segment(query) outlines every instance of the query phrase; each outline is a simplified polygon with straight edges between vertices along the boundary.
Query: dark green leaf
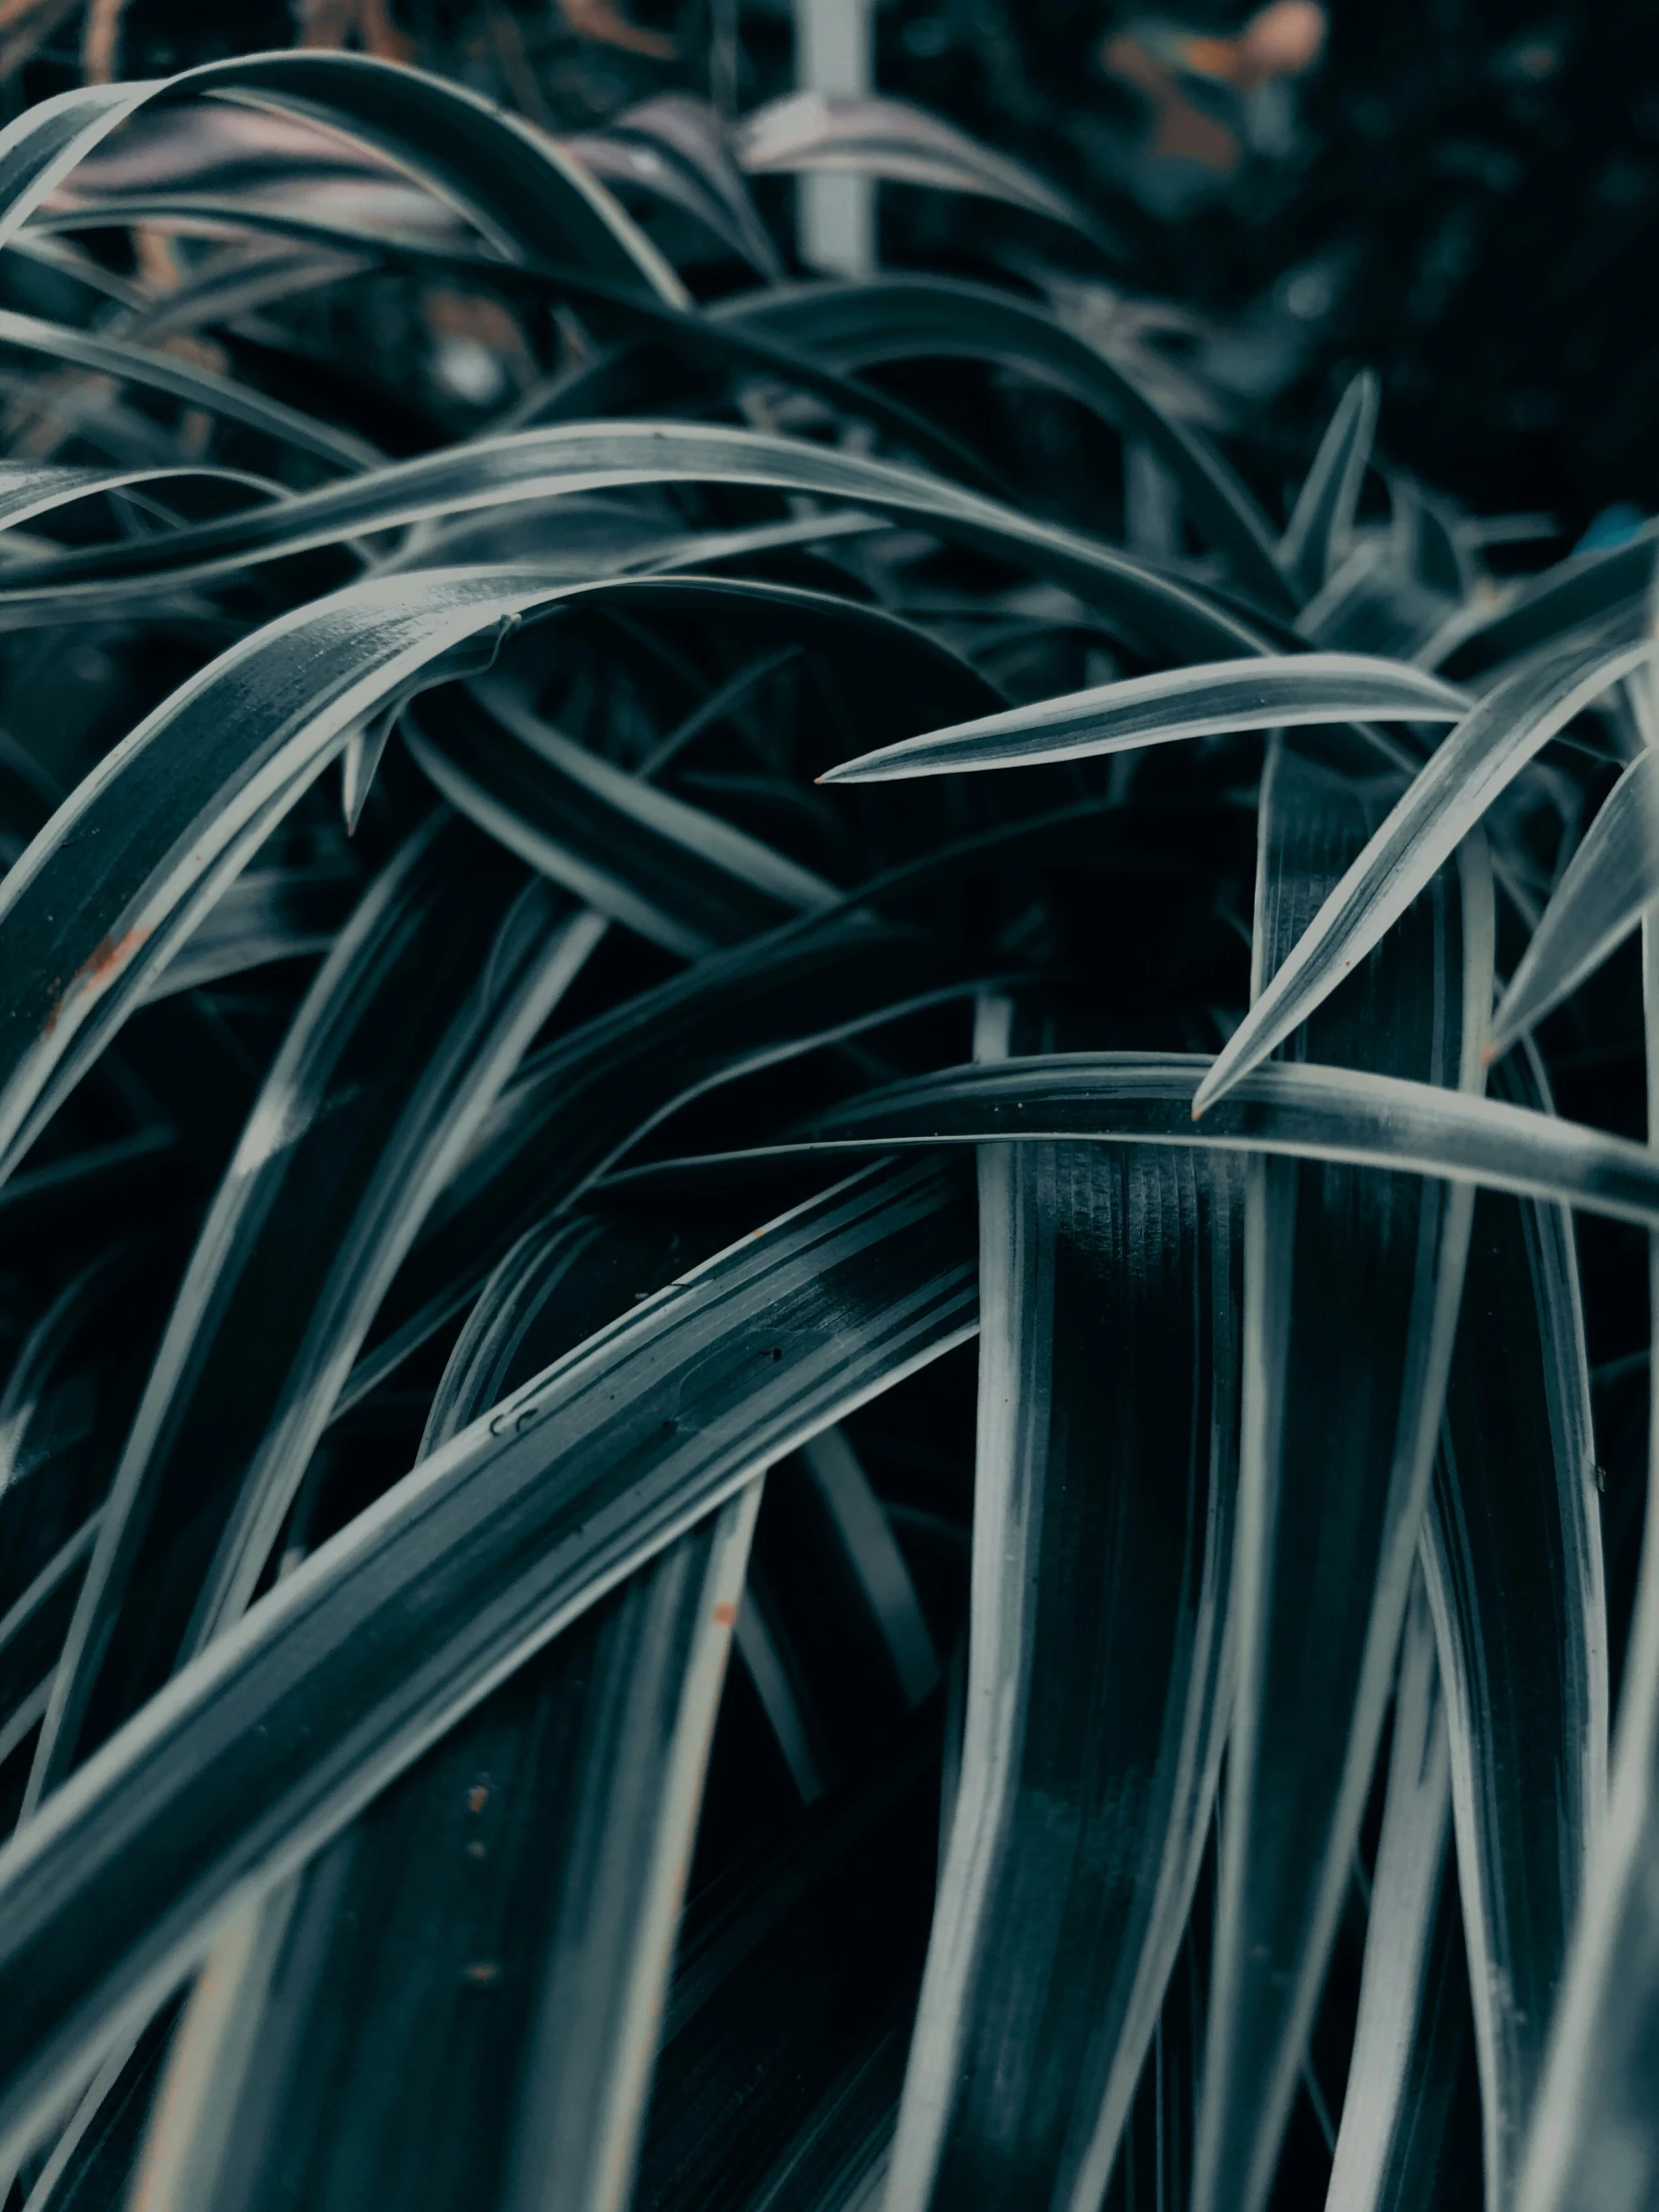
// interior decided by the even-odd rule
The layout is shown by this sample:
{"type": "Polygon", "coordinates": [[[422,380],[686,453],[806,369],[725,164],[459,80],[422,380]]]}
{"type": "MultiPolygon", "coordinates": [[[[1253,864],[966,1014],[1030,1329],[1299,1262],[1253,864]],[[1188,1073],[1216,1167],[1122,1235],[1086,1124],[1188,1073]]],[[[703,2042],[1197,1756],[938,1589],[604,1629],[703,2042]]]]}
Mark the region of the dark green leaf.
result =
{"type": "Polygon", "coordinates": [[[807,91],[769,103],[746,118],[738,146],[739,161],[750,175],[830,169],[988,197],[1047,218],[1099,243],[1102,236],[1091,219],[1022,164],[997,154],[937,116],[903,101],[871,98],[835,98],[807,91]]]}
{"type": "Polygon", "coordinates": [[[1437,2056],[1436,2008],[1455,2009],[1443,1987],[1445,1929],[1455,1911],[1448,1852],[1451,1794],[1444,1707],[1437,1674],[1432,1623],[1420,1581],[1414,1585],[1400,1652],[1382,1831],[1370,1896],[1370,1910],[1354,2045],[1327,2201],[1328,2212],[1407,2212],[1431,2186],[1441,2146],[1435,2106],[1451,2089],[1455,2069],[1444,2065],[1442,2078],[1425,2062],[1437,2056]]]}
{"type": "MultiPolygon", "coordinates": [[[[758,1497],[755,1482],[667,1548],[486,1699],[307,1868],[295,1896],[279,1890],[263,1909],[276,1928],[222,1937],[185,2022],[139,2184],[170,2205],[354,2206],[391,2176],[406,2204],[609,2207],[626,2198],[722,1679],[758,1497]],[[239,1969],[242,1984],[230,2009],[222,1983],[239,1969]]],[[[494,1279],[455,1351],[426,1441],[433,1449],[613,1316],[616,1304],[673,1274],[673,1236],[626,1221],[604,1231],[589,1222],[526,1242],[494,1279]]]]}
{"type": "MultiPolygon", "coordinates": [[[[1349,1880],[1394,1671],[1433,1460],[1469,1230],[1471,1194],[1454,1186],[1268,1159],[1253,1164],[1247,1193],[1244,1368],[1238,1547],[1231,1603],[1240,1670],[1222,1828],[1217,1920],[1193,2192],[1198,2212],[1259,2212],[1269,2194],[1349,1880]]],[[[1492,961],[1491,889],[1479,849],[1461,878],[1441,873],[1343,1001],[1321,1008],[1297,1048],[1434,1085],[1476,1084],[1492,961]]],[[[1279,747],[1262,797],[1253,982],[1260,994],[1372,825],[1358,794],[1279,747]]]]}
{"type": "Polygon", "coordinates": [[[409,750],[437,791],[480,829],[609,917],[621,921],[685,958],[752,936],[790,916],[833,901],[834,887],[715,817],[646,785],[565,738],[503,687],[495,685],[473,697],[441,692],[412,715],[404,735],[409,750]]]}
{"type": "Polygon", "coordinates": [[[1226,1728],[1224,1621],[1236,1478],[1241,1171],[1235,1163],[1152,1151],[1020,1146],[980,1152],[981,1335],[973,1612],[961,1771],[891,2169],[894,2202],[956,2206],[1099,2202],[1111,2170],[1197,1882],[1226,1728]]]}
{"type": "MultiPolygon", "coordinates": [[[[1461,1895],[1482,2094],[1488,2202],[1509,2202],[1605,1790],[1608,1643],[1587,1366],[1570,1219],[1563,1209],[1484,1192],[1478,1198],[1423,1554],[1446,1688],[1461,1895]]],[[[1538,1105],[1541,1087],[1524,1068],[1510,1093],[1538,1105]]]]}

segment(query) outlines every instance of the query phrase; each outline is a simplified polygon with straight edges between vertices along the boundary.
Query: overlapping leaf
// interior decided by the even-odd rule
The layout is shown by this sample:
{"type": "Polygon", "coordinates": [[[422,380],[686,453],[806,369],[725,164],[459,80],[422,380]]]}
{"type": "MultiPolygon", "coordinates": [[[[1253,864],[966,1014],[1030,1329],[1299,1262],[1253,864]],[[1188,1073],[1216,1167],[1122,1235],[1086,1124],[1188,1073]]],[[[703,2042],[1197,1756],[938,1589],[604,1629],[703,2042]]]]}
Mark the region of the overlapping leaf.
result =
{"type": "Polygon", "coordinates": [[[1490,691],[1445,740],[1349,867],[1221,1053],[1194,1103],[1200,1114],[1289,1035],[1372,950],[1495,800],[1538,752],[1608,685],[1659,655],[1659,644],[1626,620],[1529,663],[1490,691]]]}

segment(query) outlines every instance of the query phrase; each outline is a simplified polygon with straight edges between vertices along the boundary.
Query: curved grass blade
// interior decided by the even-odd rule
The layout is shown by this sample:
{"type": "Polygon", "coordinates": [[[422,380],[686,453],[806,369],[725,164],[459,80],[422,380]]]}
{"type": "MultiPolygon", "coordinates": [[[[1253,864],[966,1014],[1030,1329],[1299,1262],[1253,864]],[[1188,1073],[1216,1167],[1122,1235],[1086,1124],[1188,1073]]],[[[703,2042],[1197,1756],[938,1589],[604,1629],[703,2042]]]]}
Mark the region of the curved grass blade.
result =
{"type": "Polygon", "coordinates": [[[245,1608],[382,1294],[427,1211],[519,1057],[597,940],[600,926],[510,864],[468,827],[437,815],[367,892],[288,1030],[198,1242],[119,1466],[34,1761],[30,1804],[190,1655],[245,1608]]]}
{"type": "MultiPolygon", "coordinates": [[[[772,1144],[700,1157],[717,1164],[834,1151],[878,1151],[1011,1141],[1085,1141],[1207,1147],[1442,1177],[1659,1229],[1659,1173],[1642,1146],[1582,1125],[1475,1096],[1439,1092],[1435,1086],[1345,1068],[1288,1063],[1264,1066],[1243,1081],[1198,1125],[1189,1106],[1210,1060],[1179,1054],[1052,1054],[986,1070],[964,1067],[874,1091],[801,1125],[772,1144]]],[[[668,1162],[607,1178],[619,1186],[693,1163],[668,1162]]]]}
{"type": "Polygon", "coordinates": [[[113,583],[143,595],[231,575],[249,565],[442,515],[626,485],[696,482],[750,485],[842,500],[890,514],[1044,573],[1068,585],[1161,653],[1199,660],[1264,649],[1253,626],[1194,590],[1115,550],[918,471],[786,438],[735,428],[673,422],[564,425],[501,435],[391,466],[283,501],[278,518],[199,526],[145,547],[70,554],[18,566],[0,584],[0,610],[108,599],[113,583]]]}
{"type": "Polygon", "coordinates": [[[775,333],[851,371],[916,358],[962,357],[989,359],[1059,385],[1121,432],[1144,442],[1176,478],[1186,508],[1199,532],[1232,564],[1238,584],[1274,611],[1291,608],[1269,522],[1246,486],[1210,445],[1174,416],[1103,352],[1027,299],[988,286],[938,277],[901,276],[850,283],[814,283],[743,294],[710,310],[713,321],[775,333]]]}
{"type": "MultiPolygon", "coordinates": [[[[1246,1209],[1245,1342],[1238,1543],[1231,1601],[1240,1679],[1230,1745],[1205,2060],[1196,2131],[1193,2200],[1197,2212],[1259,2212],[1269,2194],[1351,1874],[1389,1694],[1432,1465],[1468,1237],[1471,1194],[1454,1186],[1263,1159],[1252,1165],[1246,1209]]],[[[1458,877],[1440,874],[1343,1002],[1322,1008],[1298,1039],[1299,1051],[1414,1078],[1428,1087],[1475,1083],[1492,978],[1490,876],[1472,862],[1458,877]]],[[[1262,797],[1253,982],[1260,993],[1372,824],[1359,794],[1279,746],[1262,797]]]]}
{"type": "Polygon", "coordinates": [[[1350,541],[1375,434],[1381,387],[1373,370],[1362,370],[1349,384],[1329,424],[1299,494],[1277,554],[1282,569],[1305,604],[1332,578],[1350,541]]]}
{"type": "Polygon", "coordinates": [[[190,1966],[232,1905],[282,1880],[536,1650],[785,1451],[974,1332],[971,1228],[961,1184],[936,1166],[870,1170],[755,1233],[628,1315],[440,1448],[292,1573],[239,1625],[214,1643],[44,1806],[0,1861],[0,2158],[28,2146],[72,2083],[190,1966]]]}
{"type": "Polygon", "coordinates": [[[8,245],[31,213],[76,164],[132,111],[149,87],[106,85],[81,87],[32,104],[0,134],[0,246],[8,245]]]}
{"type": "Polygon", "coordinates": [[[1402,2212],[1422,2199],[1407,2187],[1429,2185],[1437,2142],[1425,2142],[1427,2161],[1413,2160],[1418,2138],[1435,2134],[1428,2104],[1440,2083],[1425,2077],[1424,2059],[1433,2049],[1442,1960],[1436,1940],[1441,1911],[1456,1911],[1447,1879],[1451,1794],[1444,1707],[1437,1676],[1433,1627],[1420,1579],[1414,1583],[1400,1651],[1383,1816],[1373,1883],[1353,2051],[1327,2200],[1327,2212],[1402,2212]]]}
{"type": "Polygon", "coordinates": [[[1206,1837],[1226,1726],[1223,1620],[1236,1482],[1239,1168],[1151,1151],[993,1145],[980,1152],[981,1368],[967,1719],[961,1774],[885,2200],[888,2205],[1098,2205],[1109,2176],[1184,1928],[1206,1837]]]}
{"type": "MultiPolygon", "coordinates": [[[[229,2078],[203,2085],[175,2120],[165,2093],[147,2149],[146,2204],[167,2212],[235,2200],[269,2208],[352,2206],[388,2188],[408,2203],[610,2208],[625,2201],[733,1619],[760,1487],[754,1482],[605,1598],[468,1716],[305,1870],[294,1898],[278,1893],[266,1908],[280,1932],[239,1937],[250,1967],[236,2018],[211,2002],[191,2048],[191,2017],[172,2073],[183,2090],[204,2067],[229,2078]]],[[[530,1236],[493,1281],[452,1357],[423,1448],[435,1448],[604,1322],[675,1271],[673,1232],[626,1222],[530,1236]]]]}
{"type": "Polygon", "coordinates": [[[377,701],[418,677],[449,649],[550,596],[545,585],[499,570],[365,585],[299,610],[233,647],[162,703],[62,805],[0,884],[0,1157],[13,1166],[39,1128],[231,878],[377,701]]]}
{"type": "Polygon", "coordinates": [[[1584,981],[1627,936],[1659,894],[1659,756],[1650,747],[1627,768],[1603,804],[1561,877],[1492,1018],[1489,1057],[1496,1059],[1584,981]]]}
{"type": "Polygon", "coordinates": [[[173,484],[211,483],[246,489],[261,499],[281,497],[280,487],[267,479],[241,471],[204,466],[149,466],[108,471],[48,463],[10,463],[0,464],[0,530],[16,528],[84,499],[104,495],[146,492],[173,484]]]}
{"type": "Polygon", "coordinates": [[[1490,806],[1536,754],[1606,687],[1659,655],[1659,639],[1641,637],[1630,643],[1627,626],[1623,635],[1606,631],[1518,670],[1483,697],[1443,742],[1336,885],[1223,1050],[1194,1100],[1195,1115],[1206,1111],[1292,1032],[1373,950],[1490,806]]]}
{"type": "Polygon", "coordinates": [[[481,1131],[474,1155],[462,1165],[386,1299],[374,1337],[341,1396],[342,1407],[356,1401],[470,1299],[521,1234],[524,1222],[571,1203],[624,1151],[680,1104],[749,1070],[761,1070],[923,1004],[935,1003],[971,988],[971,970],[947,945],[918,931],[842,917],[710,959],[554,1042],[528,1064],[481,1131]]]}
{"type": "MultiPolygon", "coordinates": [[[[8,347],[65,365],[121,379],[203,409],[225,420],[239,423],[351,474],[373,467],[383,456],[364,439],[309,416],[243,384],[186,360],[97,332],[83,331],[11,309],[0,309],[0,348],[8,347]]],[[[42,387],[41,404],[49,406],[50,396],[42,387]]]]}
{"type": "Polygon", "coordinates": [[[908,103],[887,99],[831,99],[805,91],[769,103],[746,116],[736,145],[739,162],[748,174],[798,174],[806,170],[832,169],[990,198],[1041,216],[1100,244],[1105,242],[1091,219],[1025,166],[996,153],[938,117],[908,103]]]}
{"type": "Polygon", "coordinates": [[[1359,655],[1311,652],[1305,655],[1201,664],[1043,700],[906,740],[830,769],[819,781],[830,784],[858,784],[945,773],[965,773],[1091,757],[1158,744],[1247,730],[1330,723],[1350,719],[1455,722],[1469,711],[1467,696],[1404,664],[1359,655]]]}
{"type": "Polygon", "coordinates": [[[546,136],[464,88],[419,71],[355,55],[305,51],[257,55],[208,64],[168,80],[85,88],[29,110],[0,135],[0,246],[13,235],[57,183],[119,124],[150,103],[208,94],[235,97],[312,117],[386,156],[466,215],[492,246],[507,257],[567,254],[597,272],[674,300],[686,297],[677,277],[612,199],[546,136]]]}
{"type": "MultiPolygon", "coordinates": [[[[1484,1192],[1476,1200],[1465,1291],[1422,1553],[1446,1688],[1459,1876],[1481,2089],[1487,2206],[1508,2205],[1605,1793],[1608,1645],[1588,1376],[1570,1220],[1564,1210],[1484,1192]]],[[[1513,1086],[1529,1105],[1541,1100],[1533,1078],[1513,1086]]]]}
{"type": "Polygon", "coordinates": [[[502,685],[472,695],[438,692],[405,722],[407,750],[440,795],[495,840],[614,920],[619,920],[680,957],[690,957],[753,936],[799,912],[827,905],[836,897],[835,887],[715,817],[649,786],[564,737],[502,685]]]}

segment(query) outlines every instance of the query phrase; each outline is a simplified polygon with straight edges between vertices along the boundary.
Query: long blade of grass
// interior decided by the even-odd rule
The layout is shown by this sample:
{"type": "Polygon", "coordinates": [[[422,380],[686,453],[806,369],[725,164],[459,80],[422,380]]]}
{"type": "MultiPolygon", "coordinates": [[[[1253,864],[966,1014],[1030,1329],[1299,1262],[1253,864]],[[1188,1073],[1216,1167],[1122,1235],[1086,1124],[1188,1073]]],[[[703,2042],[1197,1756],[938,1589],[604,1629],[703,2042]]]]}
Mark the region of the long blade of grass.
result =
{"type": "MultiPolygon", "coordinates": [[[[1252,1164],[1246,1209],[1245,1340],[1238,1546],[1230,1601],[1239,1657],[1192,2197],[1200,2212],[1258,2212],[1269,2196],[1360,1835],[1409,1594],[1455,1325],[1472,1205],[1466,1189],[1266,1159],[1252,1164]]],[[[1489,876],[1471,864],[1461,878],[1440,874],[1346,1001],[1323,1008],[1297,1039],[1299,1051],[1447,1087],[1477,1082],[1493,959],[1489,876]]],[[[1372,824],[1361,798],[1280,746],[1262,795],[1253,980],[1260,993],[1372,824]]]]}
{"type": "MultiPolygon", "coordinates": [[[[878,1090],[815,1118],[770,1144],[696,1158],[691,1165],[760,1161],[819,1151],[878,1151],[1011,1141],[1087,1141],[1204,1147],[1399,1170],[1545,1200],[1647,1228],[1659,1228],[1659,1172],[1642,1146],[1576,1123],[1476,1096],[1441,1093],[1432,1085],[1344,1068],[1288,1063],[1259,1068],[1196,1126],[1189,1107],[1210,1060],[1179,1054],[1081,1053],[1044,1056],[986,1071],[964,1067],[878,1090]]],[[[665,1175],[684,1163],[666,1162],[609,1179],[617,1184],[665,1175]]]]}
{"type": "Polygon", "coordinates": [[[1592,974],[1633,929],[1659,894],[1659,756],[1650,747],[1626,769],[1600,809],[1564,872],[1494,1014],[1491,1026],[1490,1054],[1495,1060],[1592,974]]]}
{"type": "Polygon", "coordinates": [[[438,815],[409,842],[364,898],[291,1024],[201,1234],[123,1454],[35,1757],[30,1803],[164,1681],[177,1663],[244,1610],[383,1292],[430,1206],[528,1043],[596,943],[602,926],[520,871],[467,827],[438,815]]]}
{"type": "Polygon", "coordinates": [[[565,149],[607,182],[627,182],[686,211],[770,281],[782,277],[783,269],[776,247],[759,214],[733,150],[730,127],[710,104],[678,94],[665,94],[639,103],[610,118],[603,131],[565,140],[565,149]]]}
{"type": "Polygon", "coordinates": [[[123,121],[150,87],[127,85],[85,86],[33,103],[0,134],[0,246],[8,244],[34,209],[87,153],[123,121]]]}
{"type": "Polygon", "coordinates": [[[1625,634],[1602,632],[1518,670],[1488,693],[1452,731],[1349,867],[1224,1048],[1194,1101],[1194,1114],[1202,1114],[1291,1033],[1374,949],[1490,806],[1552,738],[1610,684],[1659,655],[1659,640],[1638,634],[1634,642],[1625,634]]]}
{"type": "Polygon", "coordinates": [[[289,1576],[236,1628],[219,1638],[51,1799],[0,1859],[0,2157],[25,2148],[97,2057],[185,1971],[233,1904],[283,1879],[539,1647],[788,1449],[971,1334],[976,1324],[970,1223],[960,1183],[938,1167],[870,1170],[754,1234],[624,1317],[439,1449],[289,1576]]]}
{"type": "Polygon", "coordinates": [[[1238,731],[1330,723],[1350,719],[1456,722],[1469,711],[1467,696],[1404,664],[1361,655],[1312,653],[1207,664],[1127,680],[1037,702],[912,738],[830,769],[819,781],[830,784],[860,784],[947,773],[966,773],[1076,759],[1238,731]]]}
{"type": "Polygon", "coordinates": [[[297,495],[281,503],[280,518],[201,526],[144,547],[72,554],[17,567],[0,588],[0,611],[107,598],[115,582],[141,595],[225,577],[249,565],[433,517],[623,485],[686,482],[743,484],[837,499],[893,515],[1054,577],[1106,611],[1162,654],[1198,660],[1263,649],[1252,625],[1195,590],[1113,549],[912,469],[756,431],[673,422],[564,425],[497,436],[373,471],[348,483],[297,495]]]}
{"type": "Polygon", "coordinates": [[[373,467],[383,456],[364,439],[316,419],[230,378],[186,360],[98,332],[82,331],[10,309],[0,309],[0,345],[65,365],[121,379],[203,409],[224,420],[236,422],[329,464],[332,469],[353,473],[373,467]]]}
{"type": "MultiPolygon", "coordinates": [[[[57,228],[126,230],[137,224],[166,230],[269,234],[285,237],[338,258],[348,252],[421,277],[455,279],[535,303],[565,301],[584,308],[607,329],[650,332],[665,340],[682,372],[668,386],[676,400],[687,368],[697,381],[713,374],[760,373],[815,393],[842,412],[879,429],[917,459],[982,491],[998,492],[1001,481],[975,450],[883,390],[762,332],[565,261],[500,259],[478,252],[360,230],[229,195],[175,193],[79,203],[34,217],[35,230],[44,238],[57,228]]],[[[632,346],[622,346],[538,389],[511,412],[505,427],[641,411],[648,401],[662,412],[664,377],[632,346]]]]}
{"type": "MultiPolygon", "coordinates": [[[[1640,2205],[1659,2188],[1659,2116],[1651,2096],[1652,2055],[1659,2038],[1659,1906],[1653,1880],[1655,1838],[1659,1833],[1659,1237],[1648,1239],[1648,1480],[1640,1565],[1623,1667],[1606,1820],[1592,1852],[1536,2097],[1516,2194],[1518,2212],[1558,2212],[1582,2204],[1640,2205]]],[[[1642,1002],[1649,1155],[1659,1157],[1659,944],[1646,918],[1642,935],[1642,1002]]]]}
{"type": "MultiPolygon", "coordinates": [[[[1570,1221],[1563,1210],[1483,1192],[1477,1201],[1463,1307],[1423,1552],[1447,1697],[1459,1875],[1482,2096],[1486,2203],[1509,2204],[1589,1857],[1602,1817],[1606,1774],[1607,1632],[1588,1377],[1570,1221]]],[[[1539,1084],[1523,1070],[1517,1094],[1538,1104],[1539,1084]]]]}
{"type": "Polygon", "coordinates": [[[1153,1151],[991,1146],[980,1153],[981,1361],[967,1720],[958,1791],[887,2189],[887,2205],[1098,2204],[1156,2025],[1204,1848],[1227,1719],[1223,1624],[1236,1483],[1238,1237],[1242,1174],[1221,1162],[1184,1164],[1153,1151]]]}
{"type": "Polygon", "coordinates": [[[1299,494],[1278,551],[1279,563],[1303,602],[1311,600],[1335,572],[1350,539],[1374,439],[1380,400],[1380,382],[1371,370],[1362,370],[1349,384],[1329,424],[1299,494]]]}
{"type": "MultiPolygon", "coordinates": [[[[1396,2212],[1415,2200],[1402,2187],[1412,2172],[1413,2137],[1432,2133],[1422,2061],[1434,2044],[1434,2008],[1439,1997],[1436,1935],[1448,1864],[1451,1794],[1444,1707],[1437,1674],[1433,1627],[1420,1579],[1414,1586],[1399,1658],[1382,1823],[1374,1875],[1354,2044],[1328,2193],[1327,2212],[1396,2212]]],[[[1419,2187],[1429,2183],[1438,2140],[1413,2175],[1419,2187]]]]}

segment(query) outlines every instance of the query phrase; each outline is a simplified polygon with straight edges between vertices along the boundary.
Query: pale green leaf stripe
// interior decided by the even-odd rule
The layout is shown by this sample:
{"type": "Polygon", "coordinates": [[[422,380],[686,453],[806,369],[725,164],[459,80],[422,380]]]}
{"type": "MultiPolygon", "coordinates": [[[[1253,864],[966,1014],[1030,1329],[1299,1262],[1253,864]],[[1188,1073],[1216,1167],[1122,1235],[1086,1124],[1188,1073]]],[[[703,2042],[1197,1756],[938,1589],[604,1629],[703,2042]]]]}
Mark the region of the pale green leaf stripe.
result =
{"type": "Polygon", "coordinates": [[[1659,896],[1659,754],[1648,750],[1629,766],[1607,799],[1564,873],[1493,1018],[1488,1057],[1495,1059],[1599,967],[1659,896]]]}
{"type": "Polygon", "coordinates": [[[1211,1108],[1242,1076],[1261,1063],[1373,949],[1492,804],[1536,754],[1607,686],[1659,653],[1659,638],[1630,639],[1628,617],[1578,643],[1520,668],[1480,701],[1433,755],[1344,876],[1217,1059],[1193,1101],[1194,1118],[1211,1108]]]}
{"type": "Polygon", "coordinates": [[[609,1182],[639,1181],[676,1167],[831,1150],[862,1151],[993,1141],[1095,1141],[1197,1145],[1331,1161],[1435,1176],[1552,1201],[1659,1231],[1659,1156],[1628,1140],[1550,1115],[1413,1081],[1313,1063],[1273,1063],[1241,1079],[1197,1126],[1191,1104],[1211,1061],[1199,1055],[1082,1052],[1035,1057],[984,1067],[961,1067],[871,1093],[798,1127],[772,1145],[625,1172],[609,1182]]]}
{"type": "Polygon", "coordinates": [[[1353,720],[1456,721],[1470,710],[1468,694],[1406,664],[1345,652],[1211,662],[1140,677],[1045,700],[907,739],[831,769],[819,781],[827,784],[874,782],[1050,763],[1232,732],[1353,720]]]}

